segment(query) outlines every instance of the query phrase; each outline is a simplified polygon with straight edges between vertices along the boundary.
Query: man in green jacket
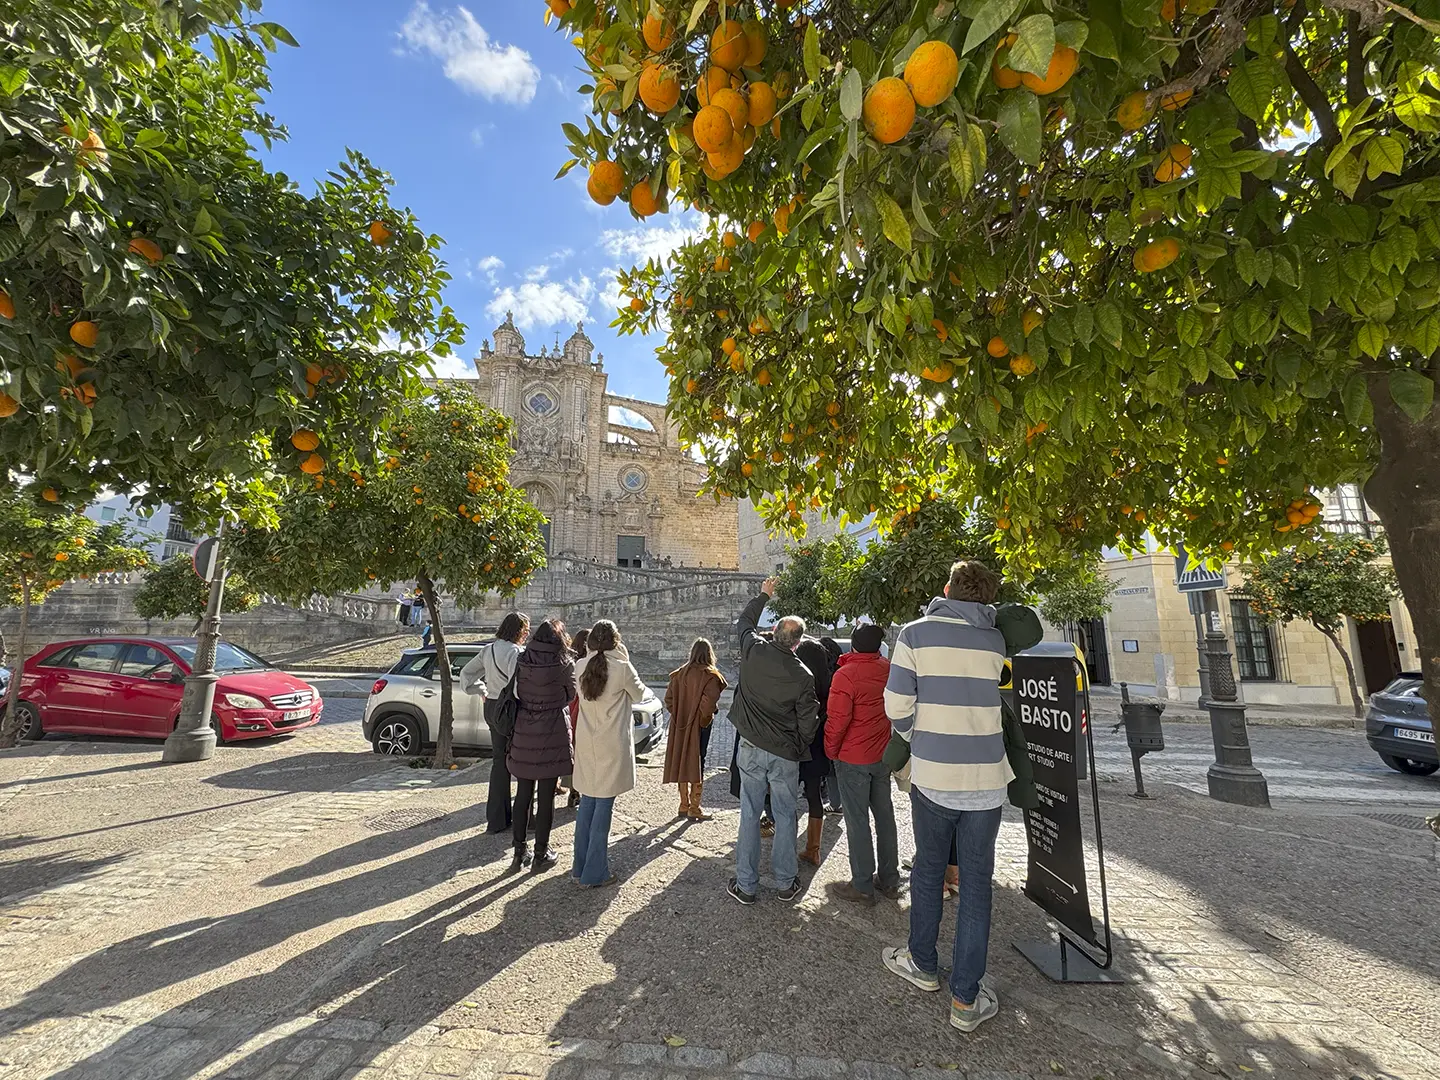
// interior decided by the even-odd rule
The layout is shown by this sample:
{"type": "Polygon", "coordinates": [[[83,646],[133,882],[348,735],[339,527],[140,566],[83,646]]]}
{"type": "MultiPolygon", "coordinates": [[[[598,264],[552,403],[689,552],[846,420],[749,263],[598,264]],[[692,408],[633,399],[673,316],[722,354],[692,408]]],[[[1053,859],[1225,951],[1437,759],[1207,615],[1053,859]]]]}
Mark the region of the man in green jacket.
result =
{"type": "Polygon", "coordinates": [[[814,676],[794,653],[805,632],[805,621],[797,616],[780,617],[769,641],[758,633],[758,622],[776,587],[771,578],[743,610],[737,623],[741,656],[740,675],[729,717],[739,736],[738,763],[741,776],[741,811],[736,853],[736,875],[729,883],[727,892],[743,905],[756,903],[759,879],[760,821],[767,791],[776,823],[770,866],[783,900],[792,901],[800,895],[795,829],[800,761],[808,759],[810,746],[820,725],[814,676]]]}

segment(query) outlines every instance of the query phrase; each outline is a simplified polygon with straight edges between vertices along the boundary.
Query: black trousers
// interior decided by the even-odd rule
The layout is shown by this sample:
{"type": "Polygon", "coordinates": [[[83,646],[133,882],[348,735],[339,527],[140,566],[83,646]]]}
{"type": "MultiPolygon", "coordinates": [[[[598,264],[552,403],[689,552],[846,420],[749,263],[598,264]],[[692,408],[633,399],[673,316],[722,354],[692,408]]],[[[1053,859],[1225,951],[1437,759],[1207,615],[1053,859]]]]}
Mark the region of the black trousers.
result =
{"type": "Polygon", "coordinates": [[[699,740],[700,762],[702,777],[704,772],[709,743],[713,724],[700,727],[699,740]]]}
{"type": "Polygon", "coordinates": [[[808,805],[808,813],[811,818],[820,818],[824,816],[824,807],[821,792],[821,778],[814,778],[803,781],[804,792],[808,805]]]}
{"type": "Polygon", "coordinates": [[[538,796],[538,804],[535,810],[535,852],[537,858],[549,850],[549,841],[553,823],[554,801],[558,778],[551,777],[537,781],[517,778],[515,799],[513,806],[513,825],[514,847],[519,850],[524,848],[532,801],[538,796]]]}
{"type": "Polygon", "coordinates": [[[507,831],[511,825],[511,780],[507,763],[508,742],[491,721],[492,702],[485,701],[486,718],[491,738],[492,760],[486,807],[486,825],[487,833],[495,834],[507,831]]]}

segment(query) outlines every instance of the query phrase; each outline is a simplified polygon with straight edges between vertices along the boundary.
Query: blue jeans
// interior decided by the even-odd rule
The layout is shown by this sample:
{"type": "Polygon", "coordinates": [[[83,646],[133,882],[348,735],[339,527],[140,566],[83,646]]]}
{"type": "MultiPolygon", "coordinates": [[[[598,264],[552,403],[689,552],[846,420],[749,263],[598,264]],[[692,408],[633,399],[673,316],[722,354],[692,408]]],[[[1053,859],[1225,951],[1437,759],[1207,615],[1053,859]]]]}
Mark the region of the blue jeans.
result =
{"type": "Polygon", "coordinates": [[[608,841],[615,797],[599,798],[581,795],[576,819],[572,876],[583,885],[598,885],[608,880],[608,841]]]}
{"type": "Polygon", "coordinates": [[[874,895],[877,848],[879,860],[878,875],[881,888],[894,889],[900,884],[897,830],[891,794],[891,773],[882,762],[866,765],[856,765],[841,761],[835,763],[837,789],[843,808],[853,888],[868,895],[874,895]],[[871,815],[875,818],[875,834],[872,842],[871,815]]]}
{"type": "Polygon", "coordinates": [[[949,809],[932,802],[912,786],[911,799],[916,850],[911,877],[911,908],[909,950],[916,967],[924,971],[938,973],[937,941],[943,909],[943,883],[947,865],[958,849],[959,895],[956,904],[956,926],[950,988],[953,998],[970,1005],[977,997],[981,977],[985,974],[990,929],[995,848],[1003,810],[966,811],[949,809]]]}
{"type": "Polygon", "coordinates": [[[771,859],[772,874],[779,888],[784,889],[794,882],[798,873],[795,827],[799,780],[799,764],[761,749],[742,738],[738,750],[738,764],[741,776],[741,811],[736,853],[736,882],[742,891],[753,895],[758,890],[760,851],[760,818],[768,790],[775,822],[771,859]]]}

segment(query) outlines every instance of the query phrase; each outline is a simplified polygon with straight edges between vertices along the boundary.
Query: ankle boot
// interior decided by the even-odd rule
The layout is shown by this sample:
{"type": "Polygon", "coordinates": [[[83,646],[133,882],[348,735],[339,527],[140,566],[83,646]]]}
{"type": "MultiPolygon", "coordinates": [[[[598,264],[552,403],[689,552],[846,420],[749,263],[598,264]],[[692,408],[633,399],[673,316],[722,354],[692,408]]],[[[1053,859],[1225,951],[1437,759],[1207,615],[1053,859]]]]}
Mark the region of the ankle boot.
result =
{"type": "Polygon", "coordinates": [[[712,815],[705,814],[701,808],[701,801],[704,785],[703,780],[690,785],[690,803],[688,815],[692,820],[705,821],[712,820],[712,815]]]}
{"type": "Polygon", "coordinates": [[[808,822],[807,843],[804,851],[799,855],[800,859],[818,867],[820,863],[821,840],[824,822],[823,817],[809,817],[808,822]]]}

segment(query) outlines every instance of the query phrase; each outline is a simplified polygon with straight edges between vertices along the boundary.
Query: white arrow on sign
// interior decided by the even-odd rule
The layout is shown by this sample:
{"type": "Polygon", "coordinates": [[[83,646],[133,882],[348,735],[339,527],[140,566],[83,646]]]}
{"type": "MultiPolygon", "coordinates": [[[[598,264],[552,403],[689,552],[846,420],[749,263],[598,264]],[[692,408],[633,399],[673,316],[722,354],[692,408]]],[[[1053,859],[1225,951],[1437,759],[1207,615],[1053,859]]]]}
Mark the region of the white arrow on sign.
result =
{"type": "Polygon", "coordinates": [[[1073,895],[1078,895],[1078,888],[1074,885],[1051,870],[1043,864],[1036,862],[1038,868],[1049,874],[1066,887],[1070,889],[1073,895]]]}

